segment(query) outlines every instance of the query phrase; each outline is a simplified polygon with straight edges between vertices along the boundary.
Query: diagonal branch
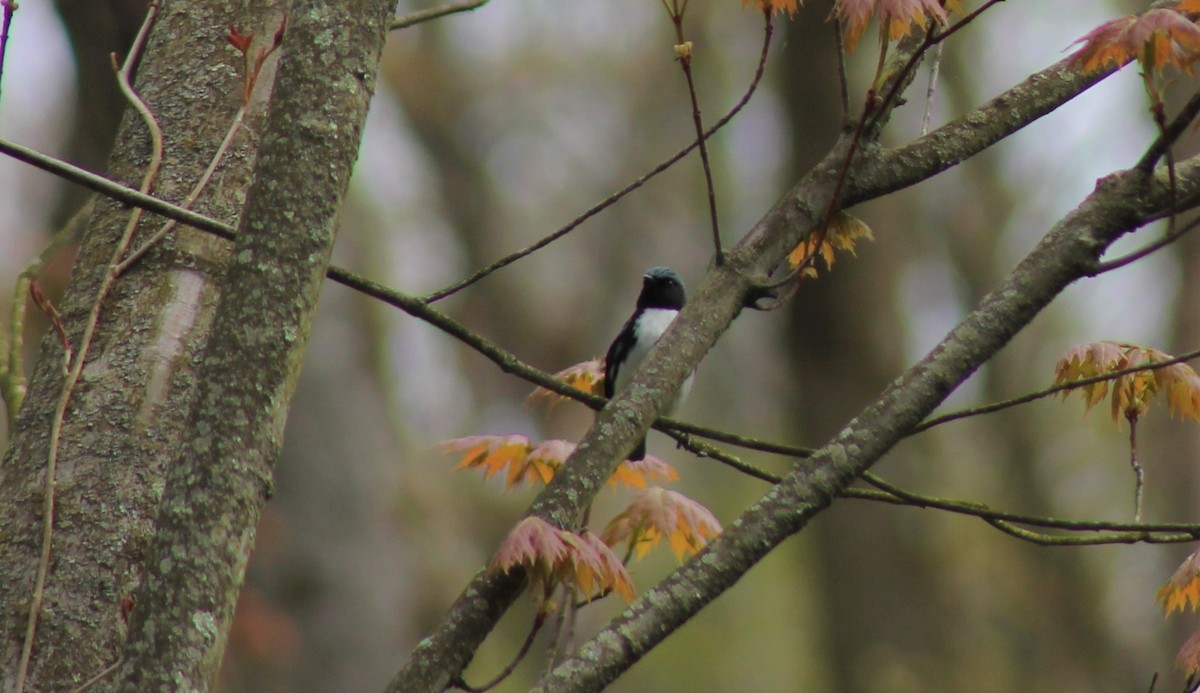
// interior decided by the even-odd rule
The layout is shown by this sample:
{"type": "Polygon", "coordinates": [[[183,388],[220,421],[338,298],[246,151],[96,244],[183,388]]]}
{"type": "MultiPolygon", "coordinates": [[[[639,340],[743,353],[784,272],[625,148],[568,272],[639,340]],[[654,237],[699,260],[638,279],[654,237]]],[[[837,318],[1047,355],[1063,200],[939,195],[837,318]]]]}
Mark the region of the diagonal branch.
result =
{"type": "MultiPolygon", "coordinates": [[[[711,268],[695,295],[650,354],[629,386],[600,413],[567,465],[535,501],[529,511],[564,527],[600,489],[616,461],[626,455],[683,381],[739,313],[748,294],[772,273],[790,250],[816,227],[833,196],[849,144],[844,135],[815,167],[728,252],[726,264],[711,268]]],[[[880,151],[876,145],[863,153],[849,173],[842,198],[844,206],[878,197],[923,181],[981,151],[1050,112],[1101,79],[1104,75],[1078,75],[1062,60],[974,111],[895,151],[880,151]]],[[[722,571],[707,590],[696,589],[698,573],[675,577],[691,596],[687,604],[671,603],[672,618],[640,599],[631,618],[647,617],[635,627],[654,630],[649,621],[659,622],[658,639],[725,589],[766,552],[828,503],[854,476],[854,467],[836,468],[846,477],[830,476],[831,462],[849,463],[844,446],[830,446],[807,461],[791,492],[805,498],[799,505],[793,497],[786,507],[770,506],[779,513],[772,517],[756,506],[745,516],[775,527],[775,539],[762,543],[735,541],[736,560],[712,569],[722,571]]],[[[480,571],[450,608],[441,626],[419,644],[388,687],[390,691],[439,690],[465,666],[498,617],[517,596],[519,584],[480,571]]],[[[963,363],[961,354],[955,369],[937,375],[946,380],[912,385],[926,400],[906,406],[900,419],[890,422],[899,432],[917,424],[953,385],[983,362],[963,363]]],[[[990,346],[972,344],[979,358],[990,355],[1041,308],[1044,304],[1024,306],[1011,325],[979,325],[990,346]]],[[[652,635],[620,653],[605,653],[613,662],[602,675],[590,668],[596,682],[607,682],[658,642],[652,635]]],[[[882,439],[854,450],[855,460],[865,468],[891,446],[882,439]]],[[[1052,291],[1030,286],[1029,294],[1047,302],[1074,277],[1055,274],[1044,280],[1061,286],[1052,291]]],[[[548,682],[583,671],[588,651],[557,669],[548,682]]],[[[908,390],[894,390],[869,412],[880,419],[899,396],[914,397],[908,390]]],[[[766,498],[777,498],[786,487],[776,487],[766,498]]],[[[1144,208],[1150,197],[1139,197],[1144,208]]]]}
{"type": "MultiPolygon", "coordinates": [[[[750,508],[694,560],[688,562],[640,598],[606,628],[542,680],[538,690],[562,690],[568,683],[572,691],[599,690],[726,589],[786,538],[799,531],[908,432],[981,364],[987,361],[1068,285],[1082,276],[1111,243],[1167,206],[1170,195],[1164,175],[1151,179],[1135,169],[1109,176],[1078,208],[1057,224],[997,290],[987,296],[930,354],[913,366],[831,440],[750,508]]],[[[1180,186],[1189,192],[1200,189],[1200,161],[1193,159],[1178,167],[1180,186]]]]}

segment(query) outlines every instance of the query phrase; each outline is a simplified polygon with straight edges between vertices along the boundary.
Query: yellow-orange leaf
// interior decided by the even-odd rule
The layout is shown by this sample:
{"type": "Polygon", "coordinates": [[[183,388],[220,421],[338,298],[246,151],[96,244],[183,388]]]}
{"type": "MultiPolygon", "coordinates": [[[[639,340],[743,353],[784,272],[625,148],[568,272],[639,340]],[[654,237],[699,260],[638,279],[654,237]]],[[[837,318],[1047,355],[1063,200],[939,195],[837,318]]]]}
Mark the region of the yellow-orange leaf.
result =
{"type": "MultiPolygon", "coordinates": [[[[604,364],[602,359],[596,358],[572,366],[554,374],[555,378],[563,381],[567,384],[588,393],[599,395],[603,395],[604,364]]],[[[526,400],[526,405],[532,405],[546,399],[552,404],[566,398],[559,394],[541,387],[537,387],[526,400]]]]}
{"type": "Polygon", "coordinates": [[[641,460],[626,460],[620,463],[608,481],[609,485],[615,488],[620,485],[640,489],[645,489],[649,481],[658,479],[666,481],[679,480],[679,474],[673,467],[660,458],[648,454],[641,460]]]}
{"type": "Polygon", "coordinates": [[[802,4],[802,0],[742,0],[742,6],[755,6],[765,13],[769,13],[773,15],[787,11],[790,16],[794,16],[798,10],[798,4],[802,4]]]}
{"type": "Polygon", "coordinates": [[[814,230],[790,252],[787,259],[792,268],[797,269],[809,264],[810,257],[819,254],[828,269],[832,268],[836,251],[840,250],[856,255],[855,246],[858,239],[874,240],[872,231],[864,222],[847,213],[838,211],[824,228],[814,230]]]}
{"type": "Polygon", "coordinates": [[[602,535],[603,541],[610,546],[623,542],[627,543],[638,558],[642,557],[665,537],[677,558],[682,561],[686,556],[694,554],[721,531],[721,526],[714,516],[705,507],[681,494],[656,487],[651,487],[640,493],[632,503],[609,523],[602,535]]]}
{"type": "Polygon", "coordinates": [[[439,443],[436,447],[445,452],[464,453],[457,468],[475,468],[483,470],[486,478],[490,478],[502,471],[506,472],[505,488],[509,489],[519,484],[523,480],[530,484],[547,483],[574,449],[575,445],[567,441],[550,440],[534,445],[526,435],[479,435],[456,439],[439,443]]]}
{"type": "Polygon", "coordinates": [[[1182,610],[1188,605],[1195,611],[1200,605],[1200,551],[1193,553],[1187,557],[1167,582],[1158,590],[1156,596],[1167,616],[1177,609],[1182,610]]]}
{"type": "MultiPolygon", "coordinates": [[[[1173,415],[1200,421],[1200,378],[1190,366],[1179,363],[1152,369],[1138,371],[1064,391],[1064,399],[1073,391],[1081,392],[1088,411],[1109,393],[1111,384],[1111,412],[1115,422],[1123,416],[1127,419],[1136,419],[1145,414],[1157,393],[1165,392],[1169,409],[1173,415]]],[[[1095,377],[1143,365],[1149,366],[1174,359],[1171,355],[1156,349],[1125,343],[1104,341],[1072,347],[1056,366],[1055,384],[1068,384],[1077,380],[1095,377]]]]}

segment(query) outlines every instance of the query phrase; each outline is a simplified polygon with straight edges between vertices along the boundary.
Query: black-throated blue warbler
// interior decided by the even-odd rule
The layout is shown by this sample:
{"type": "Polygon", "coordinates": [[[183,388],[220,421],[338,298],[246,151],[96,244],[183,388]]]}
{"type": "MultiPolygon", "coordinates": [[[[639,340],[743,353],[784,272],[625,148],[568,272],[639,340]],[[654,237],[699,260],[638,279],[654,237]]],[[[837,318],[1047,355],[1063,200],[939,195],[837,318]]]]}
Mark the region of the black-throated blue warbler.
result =
{"type": "MultiPolygon", "coordinates": [[[[643,275],[643,286],[637,301],[635,310],[607,351],[605,363],[604,395],[610,399],[626,386],[652,346],[658,341],[686,302],[686,293],[680,276],[670,268],[658,266],[650,269],[643,275]]],[[[663,413],[668,416],[683,400],[691,386],[692,374],[681,385],[674,401],[663,413]]],[[[646,443],[644,437],[629,456],[630,461],[644,459],[646,443]]]]}

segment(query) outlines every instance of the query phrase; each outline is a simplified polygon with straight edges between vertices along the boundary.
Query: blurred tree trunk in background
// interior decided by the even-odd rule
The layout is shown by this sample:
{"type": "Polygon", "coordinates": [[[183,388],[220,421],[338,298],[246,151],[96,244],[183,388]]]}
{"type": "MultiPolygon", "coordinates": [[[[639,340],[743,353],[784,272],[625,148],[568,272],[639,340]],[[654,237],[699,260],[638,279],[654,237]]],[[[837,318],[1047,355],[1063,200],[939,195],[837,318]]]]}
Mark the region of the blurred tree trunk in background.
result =
{"type": "MultiPolygon", "coordinates": [[[[55,0],[55,6],[66,28],[76,67],[76,100],[72,130],[64,158],[88,170],[101,170],[108,160],[121,117],[127,105],[114,76],[111,57],[114,53],[120,61],[126,55],[148,8],[145,0],[55,0]]],[[[82,202],[87,193],[77,186],[61,183],[62,202],[56,206],[52,228],[56,228],[69,217],[82,202]]]]}

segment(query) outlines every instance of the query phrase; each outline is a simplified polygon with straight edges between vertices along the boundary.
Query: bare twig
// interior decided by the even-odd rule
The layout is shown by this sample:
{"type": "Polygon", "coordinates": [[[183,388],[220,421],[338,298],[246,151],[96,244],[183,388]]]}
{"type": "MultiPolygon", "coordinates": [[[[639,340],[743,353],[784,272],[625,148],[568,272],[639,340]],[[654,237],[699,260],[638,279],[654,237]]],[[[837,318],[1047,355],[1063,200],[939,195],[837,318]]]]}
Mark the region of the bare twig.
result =
{"type": "Polygon", "coordinates": [[[995,412],[1054,395],[1069,390],[1096,383],[1112,380],[1131,374],[1149,370],[1154,370],[1200,358],[1200,350],[1195,350],[1173,358],[1159,362],[1141,364],[1099,375],[1075,380],[1068,383],[1062,383],[1014,398],[982,406],[962,410],[930,418],[915,427],[909,432],[909,436],[917,434],[939,425],[966,418],[995,412]]]}
{"type": "MultiPolygon", "coordinates": [[[[431,303],[441,300],[474,284],[491,274],[535,252],[566,235],[589,219],[618,201],[679,161],[700,145],[700,140],[695,140],[650,171],[590,208],[564,226],[527,247],[504,257],[483,268],[466,278],[423,297],[427,301],[431,303]]],[[[765,36],[756,71],[748,89],[730,111],[704,133],[704,139],[710,138],[736,116],[749,102],[763,77],[771,39],[769,31],[765,36]]],[[[768,30],[773,25],[767,23],[768,30]]]]}
{"type": "Polygon", "coordinates": [[[236,229],[232,226],[178,206],[172,203],[112,181],[104,177],[11,141],[0,138],[0,152],[13,158],[125,204],[158,214],[229,240],[234,238],[236,229]]]}
{"type": "Polygon", "coordinates": [[[123,660],[120,658],[84,682],[79,686],[71,690],[71,693],[83,693],[94,685],[110,675],[117,670],[123,660]]]}
{"type": "Polygon", "coordinates": [[[452,14],[475,10],[486,4],[490,0],[465,0],[457,2],[453,2],[431,8],[410,13],[393,19],[389,26],[389,31],[405,28],[452,14]]]}
{"type": "MultiPolygon", "coordinates": [[[[1200,225],[1200,217],[1165,234],[1162,238],[1149,244],[1143,248],[1112,260],[1096,264],[1095,268],[1087,275],[1094,277],[1115,270],[1133,263],[1171,244],[1200,225]]],[[[1171,218],[1175,218],[1172,213],[1171,218]]]]}
{"type": "MultiPolygon", "coordinates": [[[[246,115],[246,106],[244,105],[237,110],[225,137],[211,159],[209,164],[180,207],[185,210],[190,210],[208,184],[243,123],[246,115]]],[[[118,276],[122,275],[152,247],[170,232],[179,223],[174,219],[168,219],[158,231],[118,263],[115,271],[118,276]]]]}
{"type": "Polygon", "coordinates": [[[0,17],[0,86],[3,82],[3,74],[9,39],[9,35],[12,18],[19,6],[17,0],[0,0],[0,12],[2,12],[2,17],[0,17]]]}
{"type": "Polygon", "coordinates": [[[1126,418],[1130,425],[1130,463],[1135,475],[1134,523],[1140,523],[1142,517],[1144,488],[1145,484],[1145,469],[1138,459],[1137,448],[1137,429],[1138,417],[1136,413],[1126,412],[1126,418]]]}
{"type": "Polygon", "coordinates": [[[484,693],[501,683],[514,671],[530,650],[536,635],[540,631],[547,615],[539,611],[535,618],[524,642],[512,661],[495,677],[486,683],[476,687],[469,685],[460,677],[453,683],[452,687],[467,691],[469,693],[484,693]]]}
{"type": "Polygon", "coordinates": [[[926,98],[925,109],[922,117],[920,133],[923,137],[928,133],[932,118],[934,104],[943,52],[944,44],[939,43],[935,48],[929,78],[929,83],[926,92],[926,98]]]}
{"type": "Polygon", "coordinates": [[[1108,537],[1086,537],[1080,543],[1130,543],[1136,541],[1151,543],[1178,543],[1200,539],[1200,523],[1162,523],[1150,524],[1114,522],[1095,520],[1071,520],[1059,518],[1028,515],[992,509],[983,504],[946,499],[914,493],[901,488],[868,471],[862,478],[881,491],[859,488],[849,489],[844,493],[844,497],[908,505],[920,508],[930,508],[980,518],[990,523],[999,522],[1009,525],[1025,525],[1074,532],[1109,532],[1108,537]]]}
{"type": "MultiPolygon", "coordinates": [[[[128,247],[141,216],[142,208],[135,208],[116,247],[92,305],[84,330],[61,391],[51,423],[43,508],[43,532],[41,552],[35,584],[31,597],[25,635],[16,676],[15,693],[23,693],[38,620],[43,600],[52,547],[58,453],[66,410],[73,390],[81,374],[89,346],[97,326],[104,299],[116,278],[115,270],[117,263],[128,247]]],[[[148,127],[152,145],[151,159],[141,185],[141,192],[147,193],[158,172],[162,158],[162,134],[152,113],[136,93],[129,81],[134,66],[157,15],[158,5],[152,3],[126,60],[116,74],[122,91],[148,127]]]]}
{"type": "Polygon", "coordinates": [[[76,241],[80,237],[94,206],[94,197],[89,197],[88,201],[77,210],[61,229],[57,231],[51,241],[18,275],[10,312],[7,338],[2,336],[4,365],[0,372],[0,394],[5,404],[9,430],[15,430],[15,417],[23,402],[26,391],[26,380],[23,363],[24,343],[24,333],[27,299],[32,283],[47,262],[65,246],[76,241]]]}

